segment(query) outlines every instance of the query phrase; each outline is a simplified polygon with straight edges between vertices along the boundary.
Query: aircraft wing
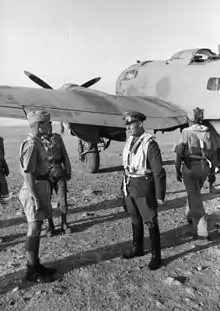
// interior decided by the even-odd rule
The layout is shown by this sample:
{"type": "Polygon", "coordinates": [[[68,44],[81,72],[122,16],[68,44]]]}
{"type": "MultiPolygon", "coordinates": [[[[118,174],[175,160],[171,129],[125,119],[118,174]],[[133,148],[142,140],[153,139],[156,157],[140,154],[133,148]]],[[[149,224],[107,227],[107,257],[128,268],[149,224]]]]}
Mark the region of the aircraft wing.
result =
{"type": "Polygon", "coordinates": [[[178,127],[187,122],[186,113],[178,107],[153,97],[132,97],[111,95],[95,90],[77,87],[69,91],[36,88],[7,86],[0,86],[0,117],[9,117],[22,119],[26,119],[26,113],[32,110],[41,109],[48,110],[51,114],[51,120],[56,121],[69,122],[78,124],[82,124],[125,128],[124,122],[122,117],[122,113],[128,111],[138,111],[143,113],[148,117],[145,123],[146,129],[164,129],[178,127]]]}

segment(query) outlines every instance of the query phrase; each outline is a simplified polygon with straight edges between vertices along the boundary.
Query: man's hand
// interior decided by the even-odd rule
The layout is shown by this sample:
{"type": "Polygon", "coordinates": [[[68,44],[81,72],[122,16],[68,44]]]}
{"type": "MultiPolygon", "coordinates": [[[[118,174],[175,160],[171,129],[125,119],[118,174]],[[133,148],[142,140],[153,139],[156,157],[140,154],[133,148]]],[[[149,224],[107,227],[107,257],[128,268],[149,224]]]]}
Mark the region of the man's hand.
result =
{"type": "Polygon", "coordinates": [[[161,200],[162,199],[157,199],[157,202],[158,206],[161,206],[165,204],[165,201],[161,200]]]}
{"type": "Polygon", "coordinates": [[[35,206],[35,210],[37,211],[40,210],[41,206],[40,205],[40,200],[38,198],[34,197],[33,198],[35,206]]]}
{"type": "Polygon", "coordinates": [[[183,177],[181,171],[177,171],[176,174],[177,181],[182,182],[183,177]]]}

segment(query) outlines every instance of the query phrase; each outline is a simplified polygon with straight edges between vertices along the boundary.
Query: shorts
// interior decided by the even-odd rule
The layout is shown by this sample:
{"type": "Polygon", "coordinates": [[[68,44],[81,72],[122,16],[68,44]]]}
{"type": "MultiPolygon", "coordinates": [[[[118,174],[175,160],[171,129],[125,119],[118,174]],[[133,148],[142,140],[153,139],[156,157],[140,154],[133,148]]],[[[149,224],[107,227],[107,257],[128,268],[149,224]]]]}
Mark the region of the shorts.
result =
{"type": "Polygon", "coordinates": [[[36,181],[36,188],[40,202],[40,209],[36,211],[35,202],[35,201],[32,195],[30,195],[30,190],[25,186],[23,186],[21,190],[19,195],[19,199],[22,205],[28,222],[42,221],[47,218],[49,209],[50,207],[50,193],[51,193],[49,181],[45,180],[39,180],[41,181],[36,181]]]}

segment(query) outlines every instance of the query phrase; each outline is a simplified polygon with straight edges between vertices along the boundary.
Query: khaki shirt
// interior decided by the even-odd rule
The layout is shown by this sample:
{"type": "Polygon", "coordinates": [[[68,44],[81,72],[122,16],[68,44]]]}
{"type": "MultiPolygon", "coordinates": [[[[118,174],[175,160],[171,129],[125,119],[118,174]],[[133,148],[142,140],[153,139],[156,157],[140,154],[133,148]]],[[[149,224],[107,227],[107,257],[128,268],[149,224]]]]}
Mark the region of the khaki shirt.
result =
{"type": "Polygon", "coordinates": [[[179,140],[178,144],[175,149],[176,153],[183,158],[187,156],[195,155],[202,156],[202,148],[204,150],[206,158],[210,156],[211,148],[211,142],[210,133],[207,127],[202,125],[196,124],[193,125],[183,130],[179,140]],[[201,147],[201,144],[203,144],[203,148],[201,147]]]}
{"type": "Polygon", "coordinates": [[[31,173],[35,174],[37,178],[42,176],[48,173],[49,169],[49,163],[46,152],[44,148],[43,144],[40,138],[32,134],[29,134],[28,138],[22,143],[20,150],[20,162],[21,172],[24,177],[25,172],[26,173],[31,173]]]}
{"type": "Polygon", "coordinates": [[[61,135],[57,134],[58,133],[54,133],[50,136],[45,135],[41,138],[48,158],[49,160],[50,165],[57,164],[63,164],[65,169],[65,173],[68,174],[66,175],[71,174],[71,165],[69,157],[63,141],[61,135]]]}

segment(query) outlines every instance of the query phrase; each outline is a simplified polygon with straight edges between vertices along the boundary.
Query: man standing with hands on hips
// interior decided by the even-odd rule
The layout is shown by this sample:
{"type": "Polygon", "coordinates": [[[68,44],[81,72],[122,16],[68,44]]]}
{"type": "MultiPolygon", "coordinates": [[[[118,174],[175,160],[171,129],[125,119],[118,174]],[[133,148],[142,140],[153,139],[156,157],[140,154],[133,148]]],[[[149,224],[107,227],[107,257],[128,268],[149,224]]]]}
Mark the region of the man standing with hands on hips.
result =
{"type": "Polygon", "coordinates": [[[162,165],[162,161],[161,152],[158,145],[153,136],[145,131],[143,125],[143,121],[146,120],[146,116],[141,113],[133,111],[125,113],[125,123],[131,134],[126,143],[123,152],[123,159],[124,173],[123,188],[127,210],[131,218],[133,237],[133,248],[122,256],[126,259],[144,255],[144,222],[148,226],[151,248],[151,260],[148,266],[149,270],[157,270],[161,265],[161,251],[160,232],[158,224],[158,216],[157,212],[158,204],[163,204],[165,198],[166,186],[166,173],[162,165]]]}

